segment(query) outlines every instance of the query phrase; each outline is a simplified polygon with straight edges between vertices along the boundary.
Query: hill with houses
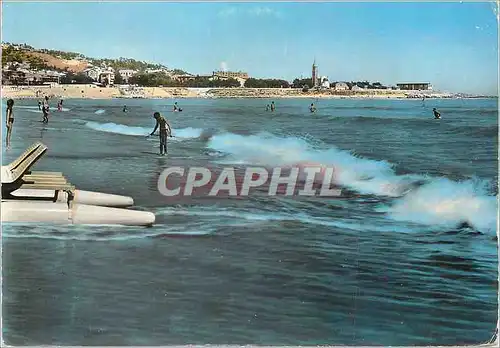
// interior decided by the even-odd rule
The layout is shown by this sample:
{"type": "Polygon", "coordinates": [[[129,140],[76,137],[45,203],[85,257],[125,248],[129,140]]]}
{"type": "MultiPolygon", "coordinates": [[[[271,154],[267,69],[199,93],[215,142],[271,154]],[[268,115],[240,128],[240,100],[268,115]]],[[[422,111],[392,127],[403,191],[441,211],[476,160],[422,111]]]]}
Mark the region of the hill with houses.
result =
{"type": "Polygon", "coordinates": [[[87,83],[96,82],[106,84],[121,83],[126,82],[132,76],[143,74],[152,74],[159,73],[170,77],[187,74],[181,69],[170,69],[164,65],[135,60],[130,58],[102,59],[88,57],[80,53],[35,48],[26,44],[2,43],[2,70],[3,84],[35,84],[51,82],[66,83],[87,83]]]}

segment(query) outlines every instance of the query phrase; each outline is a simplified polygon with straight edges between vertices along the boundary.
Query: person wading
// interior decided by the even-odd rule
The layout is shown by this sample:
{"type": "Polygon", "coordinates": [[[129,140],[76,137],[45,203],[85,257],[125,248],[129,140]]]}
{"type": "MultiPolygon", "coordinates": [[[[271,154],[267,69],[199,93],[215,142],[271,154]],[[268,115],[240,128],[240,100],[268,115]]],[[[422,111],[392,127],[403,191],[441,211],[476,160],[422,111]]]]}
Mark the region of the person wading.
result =
{"type": "Polygon", "coordinates": [[[48,99],[49,99],[48,96],[45,96],[42,107],[43,117],[42,123],[48,123],[48,117],[50,106],[49,108],[48,99]]]}
{"type": "Polygon", "coordinates": [[[14,101],[13,99],[9,99],[8,101],[7,99],[6,118],[6,125],[7,129],[6,140],[6,148],[10,150],[10,142],[12,133],[12,129],[14,121],[13,110],[14,101]]]}
{"type": "Polygon", "coordinates": [[[167,136],[168,136],[172,137],[170,124],[168,122],[159,112],[155,112],[153,116],[156,120],[156,124],[154,129],[150,134],[150,136],[154,134],[158,128],[159,126],[160,146],[160,155],[166,155],[167,153],[167,136]]]}

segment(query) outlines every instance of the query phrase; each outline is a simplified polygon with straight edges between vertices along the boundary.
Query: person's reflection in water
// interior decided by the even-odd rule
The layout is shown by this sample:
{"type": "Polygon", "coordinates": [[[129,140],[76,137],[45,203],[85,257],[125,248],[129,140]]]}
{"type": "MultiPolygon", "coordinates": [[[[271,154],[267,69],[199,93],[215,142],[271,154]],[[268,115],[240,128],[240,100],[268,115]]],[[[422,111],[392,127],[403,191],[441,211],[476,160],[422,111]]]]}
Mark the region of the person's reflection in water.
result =
{"type": "Polygon", "coordinates": [[[158,193],[159,195],[158,188],[158,180],[161,174],[167,167],[167,159],[165,158],[158,158],[157,161],[157,166],[152,176],[148,186],[150,190],[158,193]]]}
{"type": "Polygon", "coordinates": [[[40,129],[40,139],[43,140],[43,136],[46,130],[47,130],[46,126],[42,126],[40,129]]]}

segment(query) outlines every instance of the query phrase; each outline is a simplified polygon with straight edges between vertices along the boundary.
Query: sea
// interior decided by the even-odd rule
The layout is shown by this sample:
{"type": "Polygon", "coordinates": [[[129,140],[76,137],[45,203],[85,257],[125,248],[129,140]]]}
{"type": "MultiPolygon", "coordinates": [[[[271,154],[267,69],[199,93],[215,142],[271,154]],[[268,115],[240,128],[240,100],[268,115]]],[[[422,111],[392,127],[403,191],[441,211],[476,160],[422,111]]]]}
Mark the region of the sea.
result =
{"type": "Polygon", "coordinates": [[[48,146],[48,151],[33,169],[62,172],[78,189],[132,196],[135,209],[156,213],[154,227],[72,226],[41,224],[2,224],[2,301],[4,342],[11,345],[170,345],[191,344],[322,345],[444,345],[479,344],[492,340],[498,321],[498,246],[497,233],[498,205],[498,99],[357,100],[351,99],[276,99],[276,112],[265,111],[271,99],[139,99],[89,100],[65,99],[63,111],[57,112],[53,99],[49,124],[43,124],[36,100],[15,100],[12,148],[7,151],[2,138],[2,164],[6,165],[37,140],[48,146]],[[340,197],[293,197],[259,194],[241,198],[219,197],[172,198],[159,194],[157,184],[161,171],[172,166],[212,168],[291,165],[310,162],[337,170],[336,184],[344,191],[340,197]],[[152,115],[157,110],[171,122],[174,137],[169,139],[169,156],[158,156],[158,137],[145,138],[155,125],[152,115]],[[433,120],[432,107],[439,110],[443,119],[433,120]],[[178,102],[183,112],[171,112],[174,101],[178,102]],[[317,113],[309,113],[309,103],[316,103],[317,113]]]}

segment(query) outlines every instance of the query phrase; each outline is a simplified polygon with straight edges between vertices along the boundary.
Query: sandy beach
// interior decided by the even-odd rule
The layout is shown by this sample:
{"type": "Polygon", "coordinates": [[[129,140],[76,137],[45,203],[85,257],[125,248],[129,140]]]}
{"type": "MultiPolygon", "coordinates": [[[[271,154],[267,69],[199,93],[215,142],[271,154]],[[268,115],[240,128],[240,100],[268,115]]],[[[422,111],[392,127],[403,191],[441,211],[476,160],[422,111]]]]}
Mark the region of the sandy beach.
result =
{"type": "Polygon", "coordinates": [[[91,99],[136,98],[152,99],[171,98],[361,98],[406,99],[410,95],[424,95],[429,98],[436,98],[451,97],[450,94],[427,91],[373,90],[353,91],[349,90],[345,91],[328,90],[304,92],[300,89],[282,88],[196,88],[174,87],[133,87],[125,86],[101,87],[94,85],[56,85],[52,86],[2,86],[2,98],[27,99],[41,98],[46,95],[51,98],[72,99],[76,98],[91,99]]]}

